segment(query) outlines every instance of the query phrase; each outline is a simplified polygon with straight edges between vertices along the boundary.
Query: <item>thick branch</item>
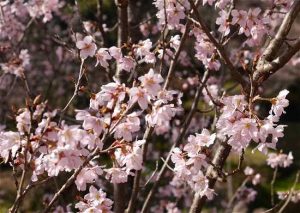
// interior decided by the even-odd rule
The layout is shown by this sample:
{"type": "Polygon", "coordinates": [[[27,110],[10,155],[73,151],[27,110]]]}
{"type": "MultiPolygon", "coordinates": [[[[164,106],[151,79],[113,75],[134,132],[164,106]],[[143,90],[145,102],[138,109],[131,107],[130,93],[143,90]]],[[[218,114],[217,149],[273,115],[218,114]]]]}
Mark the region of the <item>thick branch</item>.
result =
{"type": "MultiPolygon", "coordinates": [[[[129,33],[128,14],[128,0],[115,0],[117,6],[118,20],[118,47],[122,48],[123,55],[125,53],[123,48],[121,47],[128,42],[129,33]]],[[[123,213],[126,207],[126,187],[127,183],[123,183],[119,184],[114,184],[114,212],[117,213],[123,213]]],[[[116,73],[116,77],[120,82],[124,83],[126,82],[129,75],[125,72],[122,72],[122,71],[118,65],[117,68],[116,73]]]]}
{"type": "Polygon", "coordinates": [[[257,84],[260,84],[266,80],[273,74],[276,72],[286,64],[287,64],[292,57],[300,50],[300,38],[299,38],[294,45],[290,48],[284,53],[283,54],[272,61],[271,62],[265,61],[260,61],[260,62],[257,67],[257,70],[254,72],[253,79],[257,84]]]}
{"type": "MultiPolygon", "coordinates": [[[[213,160],[213,164],[217,166],[220,171],[223,167],[227,158],[229,155],[232,147],[225,142],[224,142],[222,143],[221,143],[216,152],[215,156],[213,160]]],[[[194,197],[193,202],[191,208],[189,212],[192,213],[200,213],[205,204],[207,197],[205,196],[201,196],[200,193],[196,193],[194,197]]],[[[218,171],[215,170],[213,166],[210,166],[206,172],[206,176],[209,180],[209,188],[213,189],[217,180],[218,176],[218,171]]]]}
{"type": "Polygon", "coordinates": [[[128,33],[129,35],[128,28],[128,0],[116,0],[116,2],[118,10],[118,46],[120,47],[128,41],[128,33]]]}
{"type": "MultiPolygon", "coordinates": [[[[128,0],[115,0],[117,6],[118,20],[118,47],[122,48],[122,46],[128,42],[129,33],[128,14],[128,0]]],[[[128,77],[128,74],[122,71],[118,65],[116,73],[116,78],[122,82],[125,83],[128,77]]]]}
{"type": "Polygon", "coordinates": [[[289,11],[286,15],[279,29],[274,38],[267,47],[259,60],[255,70],[253,74],[253,80],[256,85],[259,85],[269,78],[273,74],[286,64],[291,58],[295,54],[299,51],[300,47],[300,39],[297,40],[293,47],[289,49],[284,53],[276,58],[275,59],[276,55],[282,46],[290,30],[293,23],[297,16],[300,11],[300,0],[295,0],[289,11]]]}
{"type": "Polygon", "coordinates": [[[300,10],[300,2],[299,0],[295,0],[288,13],[286,14],[284,19],[279,29],[276,34],[274,39],[273,39],[265,50],[262,57],[263,57],[264,60],[269,61],[273,60],[275,58],[276,54],[286,38],[296,17],[300,10]]]}
{"type": "Polygon", "coordinates": [[[100,32],[103,40],[103,46],[106,46],[107,42],[107,36],[103,27],[103,0],[98,0],[97,8],[97,12],[98,26],[100,32]]]}

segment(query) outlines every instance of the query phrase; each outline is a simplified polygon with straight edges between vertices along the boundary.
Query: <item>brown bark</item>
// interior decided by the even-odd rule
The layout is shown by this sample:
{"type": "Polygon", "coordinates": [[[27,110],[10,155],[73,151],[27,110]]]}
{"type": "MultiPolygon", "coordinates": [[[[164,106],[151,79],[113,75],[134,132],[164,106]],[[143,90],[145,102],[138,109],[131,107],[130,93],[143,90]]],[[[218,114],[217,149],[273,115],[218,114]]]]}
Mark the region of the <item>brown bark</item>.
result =
{"type": "MultiPolygon", "coordinates": [[[[121,47],[128,42],[129,34],[128,13],[128,0],[115,0],[116,6],[117,4],[118,23],[118,47],[122,48],[122,52],[124,53],[124,48],[121,47]]],[[[115,75],[118,80],[123,83],[125,83],[126,82],[128,77],[129,77],[128,73],[123,71],[117,66],[116,74],[115,75]]]]}
{"type": "MultiPolygon", "coordinates": [[[[212,163],[217,166],[218,170],[222,170],[227,158],[229,155],[232,147],[225,142],[220,144],[215,154],[215,156],[212,163]]],[[[197,213],[201,212],[206,202],[207,198],[206,196],[202,196],[198,193],[196,193],[194,197],[192,205],[190,210],[189,213],[197,213]]],[[[212,166],[210,166],[207,171],[206,175],[209,180],[209,188],[213,189],[218,178],[218,171],[212,166]]]]}

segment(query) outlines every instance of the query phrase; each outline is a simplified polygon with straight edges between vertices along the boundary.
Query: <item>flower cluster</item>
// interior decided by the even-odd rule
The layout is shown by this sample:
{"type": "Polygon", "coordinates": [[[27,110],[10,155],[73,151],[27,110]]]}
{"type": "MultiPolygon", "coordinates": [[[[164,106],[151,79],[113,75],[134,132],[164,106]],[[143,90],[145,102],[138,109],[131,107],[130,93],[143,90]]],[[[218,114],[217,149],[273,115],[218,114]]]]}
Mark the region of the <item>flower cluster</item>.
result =
{"type": "Polygon", "coordinates": [[[257,195],[257,191],[254,190],[254,189],[244,186],[245,187],[241,187],[237,192],[237,199],[240,200],[244,201],[245,203],[249,203],[254,201],[257,195]]]}
{"type": "Polygon", "coordinates": [[[4,72],[5,73],[9,73],[15,75],[19,77],[23,77],[24,76],[24,72],[30,65],[30,56],[27,49],[22,49],[24,50],[21,50],[18,56],[19,57],[13,57],[6,63],[0,63],[0,66],[4,72]]]}
{"type": "Polygon", "coordinates": [[[184,146],[182,150],[178,148],[174,148],[171,158],[172,162],[175,164],[174,171],[176,176],[182,180],[188,183],[193,190],[200,192],[202,196],[205,195],[211,200],[213,196],[213,191],[208,186],[208,180],[203,173],[203,169],[207,168],[208,164],[208,160],[205,152],[205,148],[211,146],[214,142],[217,134],[211,134],[207,129],[203,129],[201,134],[196,133],[196,135],[190,135],[188,138],[188,143],[184,146]]]}
{"type": "Polygon", "coordinates": [[[113,201],[106,197],[106,193],[101,190],[103,189],[98,190],[93,186],[92,185],[89,189],[89,193],[84,196],[84,200],[79,202],[75,206],[79,211],[83,213],[88,212],[102,213],[103,212],[108,213],[112,213],[111,208],[112,210],[112,207],[113,201]]]}
{"type": "Polygon", "coordinates": [[[247,166],[244,170],[244,174],[251,179],[253,185],[256,185],[260,183],[261,181],[261,175],[258,173],[255,174],[254,168],[253,170],[251,167],[247,166]]]}
{"type": "Polygon", "coordinates": [[[213,5],[218,8],[223,9],[230,3],[230,0],[203,0],[202,3],[203,5],[207,4],[211,6],[213,5]]]}
{"type": "Polygon", "coordinates": [[[195,57],[200,61],[201,61],[206,68],[212,70],[219,70],[221,65],[219,60],[217,58],[217,51],[215,47],[209,40],[205,33],[202,30],[202,29],[194,27],[192,32],[196,39],[195,44],[195,49],[196,53],[195,57]]]}
{"type": "Polygon", "coordinates": [[[151,50],[152,46],[152,42],[148,39],[144,41],[142,41],[138,44],[132,46],[132,50],[133,56],[129,55],[123,56],[121,49],[117,47],[113,46],[109,48],[99,48],[97,51],[97,46],[93,40],[93,36],[88,36],[82,37],[80,34],[77,43],[76,41],[76,46],[80,51],[80,58],[85,59],[88,57],[96,57],[96,62],[95,66],[101,65],[100,66],[106,69],[109,67],[109,60],[115,59],[120,69],[129,72],[136,66],[136,61],[140,59],[147,63],[151,63],[152,64],[156,62],[156,58],[155,54],[151,50]]]}
{"type": "MultiPolygon", "coordinates": [[[[259,119],[249,107],[243,95],[230,96],[222,98],[221,102],[224,104],[222,109],[222,113],[216,125],[219,132],[218,132],[220,137],[227,136],[228,143],[236,150],[239,151],[246,148],[252,140],[258,143],[258,149],[266,154],[267,148],[271,148],[275,149],[277,143],[279,138],[283,137],[283,133],[284,125],[275,124],[279,121],[279,117],[284,113],[284,109],[288,104],[288,100],[286,100],[287,90],[282,90],[276,98],[270,99],[269,100],[272,104],[269,116],[263,120],[259,119]]],[[[258,96],[257,99],[261,99],[258,96]]]]}
{"type": "Polygon", "coordinates": [[[190,8],[189,2],[186,0],[178,0],[180,1],[172,0],[167,0],[169,1],[161,0],[155,0],[154,4],[158,10],[159,11],[155,14],[159,20],[159,24],[160,26],[164,26],[167,21],[167,27],[172,30],[173,29],[178,29],[182,27],[180,21],[185,19],[186,15],[185,12],[189,10],[190,8]]]}
{"type": "Polygon", "coordinates": [[[289,152],[289,154],[277,153],[279,154],[274,153],[270,153],[268,154],[267,163],[271,168],[281,167],[285,168],[290,166],[293,162],[293,157],[292,152],[289,152]]]}
{"type": "Polygon", "coordinates": [[[291,202],[296,203],[298,203],[300,200],[300,191],[298,190],[290,192],[288,191],[281,191],[277,192],[278,198],[281,200],[286,200],[289,196],[290,193],[292,193],[290,201],[291,199],[291,202]]]}
{"type": "Polygon", "coordinates": [[[43,17],[43,22],[47,22],[52,19],[53,15],[51,14],[54,12],[58,13],[59,8],[63,6],[63,3],[58,0],[31,0],[26,3],[25,4],[31,17],[36,18],[43,17]]]}

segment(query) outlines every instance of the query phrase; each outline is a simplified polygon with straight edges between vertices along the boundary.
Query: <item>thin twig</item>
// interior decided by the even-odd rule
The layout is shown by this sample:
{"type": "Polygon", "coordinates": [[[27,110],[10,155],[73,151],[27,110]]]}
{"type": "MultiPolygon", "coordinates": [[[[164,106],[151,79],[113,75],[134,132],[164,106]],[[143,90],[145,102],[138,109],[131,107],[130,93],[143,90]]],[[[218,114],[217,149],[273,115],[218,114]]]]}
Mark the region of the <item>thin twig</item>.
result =
{"type": "Polygon", "coordinates": [[[292,197],[292,195],[294,191],[299,180],[299,172],[300,174],[299,170],[296,175],[296,177],[293,185],[289,193],[289,195],[286,201],[283,205],[278,212],[278,213],[282,213],[289,203],[292,197]]]}
{"type": "Polygon", "coordinates": [[[241,170],[242,164],[244,160],[244,156],[245,152],[243,148],[242,151],[242,153],[241,153],[239,158],[238,167],[232,171],[228,173],[224,174],[227,176],[231,176],[237,173],[241,170]]]}
{"type": "Polygon", "coordinates": [[[244,181],[242,183],[237,189],[234,194],[231,198],[227,206],[225,213],[229,213],[232,212],[232,209],[234,202],[235,201],[238,194],[240,190],[241,189],[246,185],[249,180],[249,177],[246,177],[244,181]]]}
{"type": "Polygon", "coordinates": [[[273,175],[271,183],[271,205],[274,206],[274,185],[276,180],[278,169],[278,167],[276,167],[273,173],[273,175]]]}
{"type": "Polygon", "coordinates": [[[77,81],[75,85],[75,88],[72,96],[66,105],[61,112],[62,116],[64,113],[67,109],[73,100],[76,96],[79,90],[79,87],[81,79],[84,73],[83,71],[84,59],[81,59],[81,62],[79,74],[77,81]]]}
{"type": "Polygon", "coordinates": [[[146,182],[143,187],[146,187],[148,184],[152,179],[154,177],[158,170],[158,161],[156,161],[156,165],[155,169],[152,173],[152,174],[146,182]]]}
{"type": "Polygon", "coordinates": [[[143,205],[142,210],[141,212],[145,212],[149,209],[150,203],[156,191],[163,176],[166,171],[167,167],[167,163],[170,161],[173,149],[179,145],[182,141],[188,128],[191,121],[197,108],[199,99],[205,84],[208,79],[209,73],[208,69],[204,75],[202,79],[202,84],[200,84],[195,95],[194,100],[189,113],[183,123],[181,127],[180,132],[175,142],[171,148],[169,152],[165,162],[159,172],[154,183],[154,184],[149,192],[143,205]]]}

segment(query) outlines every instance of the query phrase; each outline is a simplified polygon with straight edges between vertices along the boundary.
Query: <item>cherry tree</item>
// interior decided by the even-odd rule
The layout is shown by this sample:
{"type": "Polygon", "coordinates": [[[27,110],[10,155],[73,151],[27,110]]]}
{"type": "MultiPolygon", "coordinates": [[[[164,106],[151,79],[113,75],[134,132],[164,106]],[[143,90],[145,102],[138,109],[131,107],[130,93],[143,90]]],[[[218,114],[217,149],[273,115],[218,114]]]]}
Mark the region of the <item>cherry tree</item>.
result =
{"type": "Polygon", "coordinates": [[[285,153],[277,149],[279,140],[283,138],[286,125],[280,120],[289,104],[289,91],[283,87],[274,97],[267,93],[267,83],[273,75],[295,67],[299,60],[300,38],[291,39],[294,23],[300,11],[300,0],[257,0],[253,5],[237,0],[163,0],[146,1],[117,0],[113,3],[105,0],[92,1],[92,18],[87,18],[82,11],[85,1],[31,0],[6,1],[0,2],[0,59],[1,73],[0,82],[1,102],[0,155],[3,166],[8,166],[16,187],[15,199],[8,212],[20,212],[30,192],[54,184],[51,194],[45,194],[41,212],[184,212],[201,212],[208,202],[220,202],[217,206],[230,213],[238,201],[243,200],[246,205],[254,201],[257,194],[254,187],[262,181],[263,174],[256,171],[244,162],[246,152],[259,153],[265,156],[267,164],[274,172],[270,187],[271,211],[282,212],[290,202],[298,202],[300,194],[295,188],[299,174],[295,178],[295,183],[289,191],[275,191],[274,186],[279,168],[289,167],[293,162],[293,152],[285,153]],[[223,196],[221,187],[215,187],[236,175],[242,175],[245,179],[229,199],[223,196]],[[239,156],[238,167],[230,171],[224,167],[230,156],[239,156]],[[68,202],[59,201],[67,195],[68,202]],[[73,187],[72,193],[67,193],[73,187]]]}

